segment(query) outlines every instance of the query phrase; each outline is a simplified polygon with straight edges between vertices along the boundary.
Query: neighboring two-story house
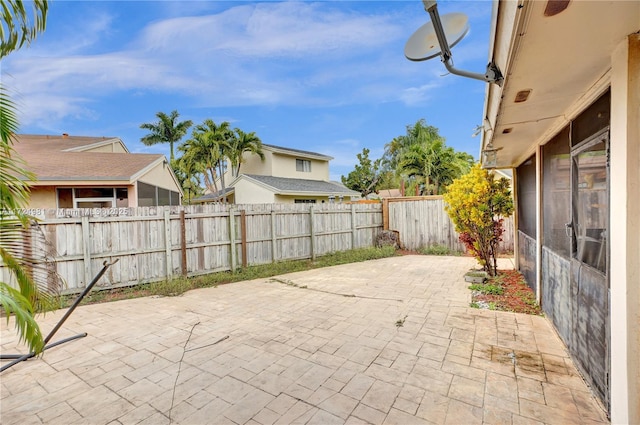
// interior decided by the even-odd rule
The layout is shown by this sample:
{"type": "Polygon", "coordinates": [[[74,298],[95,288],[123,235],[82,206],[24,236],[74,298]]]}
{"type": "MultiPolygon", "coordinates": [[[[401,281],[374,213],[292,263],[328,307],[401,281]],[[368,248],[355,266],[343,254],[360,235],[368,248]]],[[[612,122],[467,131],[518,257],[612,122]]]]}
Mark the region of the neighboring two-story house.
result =
{"type": "Polygon", "coordinates": [[[193,201],[194,203],[225,202],[240,204],[261,203],[314,203],[350,201],[360,198],[360,194],[347,188],[343,184],[329,181],[329,162],[332,157],[317,153],[265,144],[261,144],[264,155],[264,161],[257,154],[245,153],[243,157],[244,161],[240,169],[240,175],[234,177],[229,170],[225,173],[226,188],[216,193],[207,194],[193,201]]]}
{"type": "Polygon", "coordinates": [[[48,209],[53,208],[116,208],[148,206],[180,205],[182,193],[180,186],[165,157],[161,154],[142,154],[130,153],[120,138],[110,137],[81,137],[64,134],[59,136],[43,135],[15,135],[13,148],[26,163],[26,168],[35,174],[37,180],[31,184],[30,208],[48,209]]]}

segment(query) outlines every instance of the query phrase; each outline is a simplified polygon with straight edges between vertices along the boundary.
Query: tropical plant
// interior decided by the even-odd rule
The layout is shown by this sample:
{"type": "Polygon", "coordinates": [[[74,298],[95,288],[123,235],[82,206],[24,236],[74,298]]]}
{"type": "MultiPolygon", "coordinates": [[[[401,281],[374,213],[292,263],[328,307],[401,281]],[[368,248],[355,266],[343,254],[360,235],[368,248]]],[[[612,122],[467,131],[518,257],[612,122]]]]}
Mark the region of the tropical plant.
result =
{"type": "Polygon", "coordinates": [[[203,195],[203,190],[201,186],[201,171],[196,163],[187,161],[185,157],[181,157],[172,161],[171,166],[178,181],[185,195],[186,199],[182,199],[188,204],[190,204],[192,198],[203,195]]]}
{"type": "Polygon", "coordinates": [[[438,195],[442,193],[442,189],[456,178],[468,172],[473,164],[474,161],[472,156],[464,152],[457,152],[451,147],[447,147],[443,139],[437,139],[430,142],[411,145],[408,149],[404,151],[399,161],[398,167],[400,171],[410,177],[416,178],[417,182],[422,183],[421,195],[427,194],[438,195]]]}
{"type": "Polygon", "coordinates": [[[346,176],[341,176],[342,183],[350,189],[361,193],[362,196],[366,198],[369,194],[377,192],[381,180],[382,174],[380,170],[382,159],[378,159],[372,162],[369,156],[370,150],[365,147],[361,153],[357,154],[358,164],[355,165],[355,169],[346,176]]]}
{"type": "Polygon", "coordinates": [[[183,154],[181,161],[185,162],[184,167],[196,170],[202,174],[206,188],[212,193],[225,190],[225,183],[224,174],[226,167],[226,160],[230,147],[229,143],[233,136],[233,133],[228,122],[224,122],[219,125],[210,119],[206,119],[203,123],[197,126],[193,129],[191,138],[178,148],[183,154]],[[221,187],[218,187],[218,180],[220,181],[221,187]]]}
{"type": "Polygon", "coordinates": [[[48,7],[48,2],[45,0],[34,0],[31,2],[33,6],[33,12],[30,14],[25,8],[25,2],[18,0],[2,0],[0,3],[0,11],[2,18],[0,25],[0,58],[4,57],[13,51],[18,49],[25,45],[29,45],[37,36],[41,32],[45,30],[48,7]]]}
{"type": "Polygon", "coordinates": [[[447,146],[444,138],[439,135],[437,128],[426,124],[425,119],[420,119],[413,125],[407,126],[405,135],[398,136],[385,146],[385,152],[382,163],[382,170],[388,172],[393,171],[406,187],[406,192],[417,195],[436,194],[441,194],[446,186],[456,178],[468,172],[474,161],[473,157],[465,152],[459,152],[447,146]]]}
{"type": "Polygon", "coordinates": [[[439,134],[437,128],[432,126],[427,125],[425,119],[420,119],[413,125],[406,126],[406,134],[396,137],[385,146],[385,152],[383,158],[383,163],[391,169],[398,171],[401,159],[410,148],[415,145],[428,144],[438,140],[443,140],[439,134]]]}
{"type": "Polygon", "coordinates": [[[3,88],[0,88],[0,115],[1,119],[0,156],[0,259],[3,265],[8,269],[18,285],[18,289],[14,288],[7,282],[0,282],[0,302],[8,320],[11,314],[14,314],[16,327],[21,339],[28,344],[30,351],[38,353],[42,351],[43,345],[43,338],[34,316],[36,309],[35,305],[37,301],[37,286],[31,278],[28,267],[21,261],[19,248],[23,240],[24,232],[30,225],[30,217],[22,211],[28,204],[29,194],[28,182],[34,180],[35,176],[24,169],[25,164],[17,157],[12,145],[12,135],[17,129],[17,121],[13,104],[3,88]]]}
{"type": "MultiPolygon", "coordinates": [[[[26,342],[31,352],[38,354],[43,350],[44,340],[34,316],[39,307],[46,307],[52,304],[51,300],[45,293],[41,294],[33,278],[33,265],[25,254],[22,244],[30,223],[30,217],[22,210],[28,205],[29,193],[29,181],[34,180],[34,175],[26,171],[24,162],[18,158],[13,147],[13,138],[19,127],[16,112],[16,108],[4,86],[0,84],[0,259],[17,283],[17,289],[6,282],[0,282],[0,304],[8,319],[13,313],[20,340],[26,342]]],[[[33,23],[22,1],[0,0],[0,59],[24,45],[28,45],[45,29],[48,4],[45,0],[33,0],[33,23]]]]}
{"type": "Polygon", "coordinates": [[[177,122],[179,114],[175,109],[168,115],[160,111],[156,115],[159,120],[155,123],[144,123],[140,125],[140,129],[145,129],[150,131],[150,133],[141,138],[141,142],[148,146],[160,143],[169,143],[170,147],[170,160],[174,161],[174,144],[179,142],[187,133],[188,129],[192,126],[192,121],[188,120],[177,122]]]}
{"type": "Polygon", "coordinates": [[[491,276],[495,276],[497,271],[497,249],[504,230],[503,219],[513,213],[513,202],[509,186],[509,182],[506,178],[497,179],[477,163],[467,174],[453,181],[444,195],[444,199],[447,204],[445,208],[463,242],[469,251],[475,256],[479,263],[491,276]]]}
{"type": "Polygon", "coordinates": [[[244,153],[246,152],[257,155],[258,155],[262,161],[265,157],[262,148],[262,143],[259,137],[253,132],[247,133],[236,127],[233,131],[233,135],[229,142],[229,148],[227,153],[231,168],[231,176],[236,178],[240,173],[240,168],[244,160],[244,153]]]}

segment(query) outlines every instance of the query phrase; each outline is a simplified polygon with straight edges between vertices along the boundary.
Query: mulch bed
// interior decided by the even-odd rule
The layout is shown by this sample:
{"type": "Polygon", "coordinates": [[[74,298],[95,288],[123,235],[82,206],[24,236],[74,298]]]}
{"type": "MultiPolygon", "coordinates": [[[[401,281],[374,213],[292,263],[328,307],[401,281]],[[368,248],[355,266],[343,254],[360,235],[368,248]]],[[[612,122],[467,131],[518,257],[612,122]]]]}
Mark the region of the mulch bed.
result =
{"type": "Polygon", "coordinates": [[[523,276],[517,270],[498,270],[497,276],[487,280],[484,285],[494,285],[502,287],[504,291],[501,295],[484,294],[477,291],[473,291],[472,300],[472,306],[479,308],[486,308],[494,310],[504,311],[537,315],[542,315],[543,312],[537,303],[535,295],[531,288],[527,285],[523,276]]]}

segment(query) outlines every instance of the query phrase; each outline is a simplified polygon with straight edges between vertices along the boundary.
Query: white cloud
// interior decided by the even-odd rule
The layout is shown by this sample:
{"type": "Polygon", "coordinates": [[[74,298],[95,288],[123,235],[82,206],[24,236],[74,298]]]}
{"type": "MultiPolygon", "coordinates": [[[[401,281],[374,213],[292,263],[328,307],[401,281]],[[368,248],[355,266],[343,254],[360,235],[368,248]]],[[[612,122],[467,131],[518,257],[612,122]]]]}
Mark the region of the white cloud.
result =
{"type": "Polygon", "coordinates": [[[428,99],[429,92],[443,82],[437,82],[403,90],[407,82],[424,73],[424,67],[402,60],[402,47],[408,32],[401,20],[387,12],[356,12],[336,3],[283,2],[279,3],[264,2],[253,5],[235,5],[221,12],[200,16],[187,16],[154,21],[126,40],[126,44],[107,48],[111,32],[119,32],[117,15],[98,10],[67,31],[61,39],[34,49],[23,50],[3,60],[2,76],[13,74],[13,87],[27,100],[23,122],[34,122],[42,118],[60,119],[66,116],[92,117],[91,102],[108,95],[158,93],[188,96],[193,107],[253,105],[326,105],[401,101],[409,105],[419,104],[428,99]],[[81,55],[99,43],[101,53],[81,55]]]}
{"type": "Polygon", "coordinates": [[[53,96],[45,94],[34,93],[27,96],[18,96],[17,101],[19,122],[24,126],[28,126],[36,124],[42,129],[58,133],[59,129],[57,123],[65,117],[72,117],[79,119],[91,121],[96,119],[96,114],[89,105],[91,103],[90,99],[81,97],[65,96],[53,96]],[[42,105],[48,106],[43,108],[42,105]]]}
{"type": "MultiPolygon", "coordinates": [[[[16,89],[26,96],[45,92],[51,94],[50,99],[84,99],[126,90],[152,90],[157,92],[182,93],[192,95],[196,104],[203,106],[318,102],[317,90],[321,91],[339,81],[346,81],[362,69],[357,65],[350,72],[348,59],[340,65],[341,74],[326,65],[332,55],[342,57],[379,47],[401,35],[400,28],[383,16],[364,16],[340,11],[330,4],[313,4],[297,2],[279,4],[261,3],[254,6],[237,6],[213,15],[168,19],[150,24],[128,45],[112,48],[108,53],[87,55],[74,54],[95,43],[97,38],[118,22],[106,14],[94,14],[93,18],[76,27],[76,32],[37,50],[22,51],[6,59],[2,72],[15,75],[16,89]]],[[[59,102],[39,104],[41,108],[63,113],[67,108],[60,109],[59,102]]]]}
{"type": "Polygon", "coordinates": [[[219,14],[169,19],[148,26],[137,44],[141,47],[154,51],[159,50],[174,52],[200,52],[205,54],[215,52],[227,52],[230,57],[270,58],[279,57],[305,57],[350,51],[359,48],[374,49],[401,35],[401,27],[384,16],[363,16],[340,11],[328,4],[298,2],[268,3],[233,7],[219,14]]]}

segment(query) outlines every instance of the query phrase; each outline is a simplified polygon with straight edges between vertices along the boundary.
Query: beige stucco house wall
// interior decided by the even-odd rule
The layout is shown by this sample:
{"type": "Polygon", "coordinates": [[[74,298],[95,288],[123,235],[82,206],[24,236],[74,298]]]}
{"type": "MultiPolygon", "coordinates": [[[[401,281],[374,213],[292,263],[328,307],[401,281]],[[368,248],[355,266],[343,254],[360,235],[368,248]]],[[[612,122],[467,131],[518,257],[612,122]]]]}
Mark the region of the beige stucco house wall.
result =
{"type": "MultiPolygon", "coordinates": [[[[534,287],[544,309],[555,305],[549,317],[558,330],[567,323],[574,324],[568,333],[559,332],[579,366],[584,344],[590,349],[583,372],[587,381],[602,388],[598,395],[610,412],[612,424],[640,423],[640,28],[640,1],[614,1],[528,2],[494,1],[489,58],[497,63],[505,77],[502,85],[487,85],[484,112],[485,125],[481,148],[499,148],[496,167],[513,169],[517,203],[526,201],[519,198],[518,187],[525,181],[533,182],[523,189],[536,193],[525,209],[535,216],[533,234],[521,235],[516,250],[518,264],[533,264],[534,287]],[[564,254],[555,254],[544,232],[548,229],[549,218],[544,214],[546,197],[551,191],[544,186],[552,180],[547,167],[554,155],[549,147],[562,146],[563,132],[571,135],[592,124],[596,120],[605,120],[606,126],[591,134],[597,137],[570,138],[566,150],[571,172],[579,171],[580,152],[595,153],[587,150],[592,142],[606,141],[608,147],[606,173],[599,177],[606,180],[608,220],[600,244],[606,243],[606,267],[598,271],[576,256],[575,245],[564,254]],[[600,321],[591,321],[594,305],[605,305],[607,315],[600,321]],[[596,334],[606,334],[604,356],[596,348],[596,334]],[[592,292],[593,282],[584,280],[584,275],[603,280],[600,289],[592,292]],[[598,113],[602,99],[608,99],[606,117],[598,113]],[[576,333],[580,334],[579,353],[572,346],[576,333]],[[523,167],[529,159],[535,162],[533,173],[523,167]],[[581,297],[588,303],[571,304],[581,297]],[[557,303],[557,299],[564,296],[566,303],[557,303]],[[548,267],[550,256],[556,258],[548,267]],[[558,274],[560,264],[565,272],[558,274]],[[589,373],[606,371],[596,376],[589,373]],[[593,327],[585,331],[584,324],[593,327]]],[[[580,180],[574,180],[567,191],[573,210],[567,224],[567,241],[579,240],[574,229],[577,208],[602,209],[602,205],[582,201],[580,180]]]]}
{"type": "Polygon", "coordinates": [[[240,179],[234,184],[235,190],[235,204],[246,204],[275,203],[275,194],[268,188],[253,183],[245,179],[240,179]]]}
{"type": "MultiPolygon", "coordinates": [[[[245,152],[243,156],[243,162],[240,169],[240,174],[246,174],[265,175],[279,177],[329,181],[329,161],[334,158],[317,153],[285,148],[266,144],[262,144],[264,159],[262,159],[257,155],[245,152]],[[307,171],[302,171],[296,170],[296,159],[308,161],[311,169],[307,171]]],[[[237,176],[231,176],[231,172],[227,171],[225,178],[227,183],[237,176]]]]}
{"type": "Polygon", "coordinates": [[[167,161],[161,161],[153,163],[135,175],[134,174],[135,180],[167,189],[175,191],[177,186],[175,178],[167,161]]]}

